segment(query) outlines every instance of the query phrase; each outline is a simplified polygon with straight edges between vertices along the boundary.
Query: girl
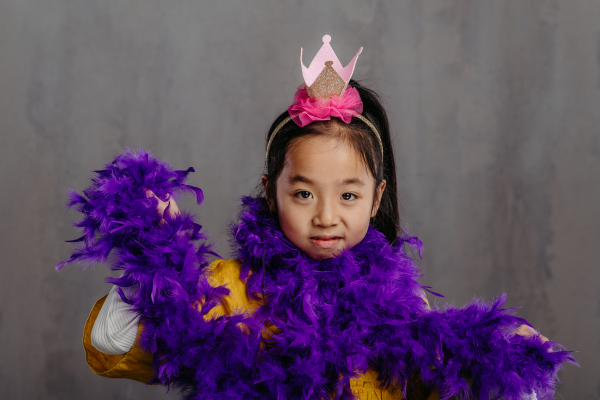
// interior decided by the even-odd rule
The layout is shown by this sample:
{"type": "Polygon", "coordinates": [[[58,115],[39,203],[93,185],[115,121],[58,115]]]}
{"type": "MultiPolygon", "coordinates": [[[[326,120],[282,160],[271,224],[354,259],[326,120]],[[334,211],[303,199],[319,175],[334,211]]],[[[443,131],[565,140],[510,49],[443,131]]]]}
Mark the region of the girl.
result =
{"type": "Polygon", "coordinates": [[[88,363],[96,374],[180,387],[185,398],[304,399],[386,399],[492,398],[551,398],[558,368],[565,362],[574,362],[568,353],[526,326],[526,322],[501,308],[503,297],[490,304],[476,302],[463,308],[431,309],[424,295],[416,265],[402,250],[405,243],[421,250],[417,237],[397,236],[400,230],[393,151],[386,114],[375,93],[350,79],[358,54],[345,69],[336,58],[325,36],[323,46],[309,67],[303,67],[305,84],[298,89],[292,106],[274,121],[267,137],[266,172],[262,178],[264,197],[244,198],[238,222],[231,230],[236,260],[206,262],[211,251],[191,214],[179,212],[173,195],[183,191],[194,191],[200,204],[203,192],[184,183],[188,171],[175,171],[146,152],[125,152],[97,175],[84,197],[72,192],[70,205],[77,205],[85,218],[77,225],[83,229],[85,245],[69,259],[104,261],[114,253],[113,269],[124,271],[109,294],[97,302],[85,326],[84,341],[88,363]]]}

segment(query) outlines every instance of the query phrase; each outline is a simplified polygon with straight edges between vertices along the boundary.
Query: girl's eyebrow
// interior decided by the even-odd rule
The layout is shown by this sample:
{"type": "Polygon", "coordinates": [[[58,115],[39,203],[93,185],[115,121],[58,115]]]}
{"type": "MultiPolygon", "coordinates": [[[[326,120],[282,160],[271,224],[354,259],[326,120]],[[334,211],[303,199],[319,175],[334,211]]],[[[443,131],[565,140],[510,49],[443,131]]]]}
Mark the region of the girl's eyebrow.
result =
{"type": "Polygon", "coordinates": [[[289,182],[290,184],[298,182],[309,184],[313,184],[313,181],[303,176],[299,175],[295,175],[289,179],[289,182]]]}
{"type": "Polygon", "coordinates": [[[344,180],[342,183],[342,185],[353,185],[364,186],[365,184],[363,181],[357,178],[351,178],[344,180]]]}
{"type": "MultiPolygon", "coordinates": [[[[289,183],[292,184],[298,182],[299,182],[311,185],[313,184],[313,181],[301,175],[295,175],[289,179],[289,183]]],[[[364,182],[358,178],[348,178],[341,182],[341,185],[352,185],[365,186],[364,182]]]]}

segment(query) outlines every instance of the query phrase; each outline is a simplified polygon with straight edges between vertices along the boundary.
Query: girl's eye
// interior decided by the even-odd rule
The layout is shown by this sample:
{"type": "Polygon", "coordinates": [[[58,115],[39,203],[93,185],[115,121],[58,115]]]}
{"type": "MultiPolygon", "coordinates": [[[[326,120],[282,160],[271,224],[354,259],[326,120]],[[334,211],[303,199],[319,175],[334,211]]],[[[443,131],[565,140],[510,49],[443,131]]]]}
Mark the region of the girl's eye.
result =
{"type": "Polygon", "coordinates": [[[356,198],[356,195],[351,193],[345,193],[341,195],[341,198],[344,200],[352,200],[356,198]]]}
{"type": "Polygon", "coordinates": [[[312,197],[312,194],[308,191],[300,191],[295,194],[296,197],[299,197],[303,199],[307,199],[312,197]]]}

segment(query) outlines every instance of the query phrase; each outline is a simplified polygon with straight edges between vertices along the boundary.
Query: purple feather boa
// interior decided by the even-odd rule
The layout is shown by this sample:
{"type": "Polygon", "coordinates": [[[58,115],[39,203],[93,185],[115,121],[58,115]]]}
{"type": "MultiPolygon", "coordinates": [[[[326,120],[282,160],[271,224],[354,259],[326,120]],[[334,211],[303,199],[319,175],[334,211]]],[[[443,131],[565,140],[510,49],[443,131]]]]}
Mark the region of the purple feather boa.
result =
{"type": "Polygon", "coordinates": [[[204,317],[229,291],[224,287],[210,287],[204,273],[211,251],[192,215],[184,213],[160,226],[155,200],[144,197],[147,188],[163,199],[183,191],[195,191],[200,202],[201,191],[185,184],[188,171],[175,171],[145,151],[125,152],[99,172],[85,193],[88,200],[72,191],[70,203],[85,215],[76,225],[84,231],[84,245],[57,268],[71,261],[105,262],[112,252],[112,269],[126,271],[123,278],[108,280],[121,287],[140,284],[136,297],[125,299],[142,318],[141,347],[154,353],[154,368],[161,383],[179,388],[186,399],[316,399],[327,398],[352,399],[348,380],[369,368],[376,370],[385,385],[400,384],[405,392],[413,387],[411,379],[419,375],[420,385],[438,388],[441,398],[457,397],[479,399],[520,399],[523,394],[536,392],[540,400],[558,383],[557,372],[564,362],[576,362],[555,342],[542,343],[539,337],[526,338],[510,333],[524,322],[502,307],[504,295],[491,303],[476,301],[463,308],[428,309],[422,298],[417,264],[403,252],[403,243],[420,244],[416,238],[401,238],[396,246],[390,246],[381,233],[371,228],[361,243],[337,257],[321,261],[311,260],[282,235],[277,220],[262,198],[244,198],[238,224],[232,226],[232,240],[250,296],[267,300],[252,316],[234,315],[206,321],[204,317]],[[265,325],[274,325],[279,332],[265,340],[261,332],[265,325]]]}

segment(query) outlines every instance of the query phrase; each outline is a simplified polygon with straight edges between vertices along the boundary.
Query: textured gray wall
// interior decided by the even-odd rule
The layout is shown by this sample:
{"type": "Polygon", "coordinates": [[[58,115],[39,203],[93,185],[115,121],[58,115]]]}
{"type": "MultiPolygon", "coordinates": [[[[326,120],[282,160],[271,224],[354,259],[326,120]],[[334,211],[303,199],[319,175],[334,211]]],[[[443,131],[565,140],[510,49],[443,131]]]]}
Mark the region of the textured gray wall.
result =
{"type": "Polygon", "coordinates": [[[86,365],[80,343],[83,324],[94,301],[108,291],[104,267],[82,271],[76,264],[56,273],[52,266],[68,257],[70,245],[62,242],[78,236],[70,224],[78,216],[62,209],[67,188],[84,189],[93,171],[126,146],[148,148],[177,167],[195,166],[192,181],[205,190],[206,202],[197,211],[223,253],[227,253],[225,226],[234,217],[239,196],[252,192],[261,174],[265,131],[278,113],[285,109],[302,78],[297,58],[302,45],[309,60],[319,48],[322,34],[329,33],[343,64],[363,45],[355,76],[382,94],[393,123],[405,227],[421,238],[427,247],[422,264],[426,282],[461,305],[476,295],[489,299],[501,291],[509,292],[508,306],[524,306],[520,313],[549,337],[579,351],[580,369],[569,366],[561,374],[560,393],[567,399],[600,399],[600,214],[596,209],[600,203],[600,2],[596,0],[530,1],[293,1],[103,0],[4,0],[0,2],[0,213],[1,217],[0,340],[0,397],[4,399],[156,399],[176,396],[159,388],[94,376],[86,365]]]}

